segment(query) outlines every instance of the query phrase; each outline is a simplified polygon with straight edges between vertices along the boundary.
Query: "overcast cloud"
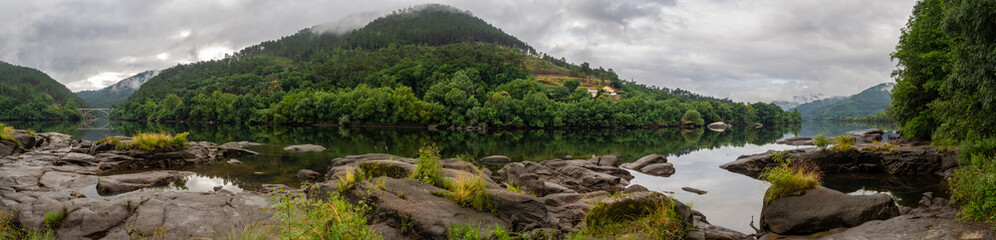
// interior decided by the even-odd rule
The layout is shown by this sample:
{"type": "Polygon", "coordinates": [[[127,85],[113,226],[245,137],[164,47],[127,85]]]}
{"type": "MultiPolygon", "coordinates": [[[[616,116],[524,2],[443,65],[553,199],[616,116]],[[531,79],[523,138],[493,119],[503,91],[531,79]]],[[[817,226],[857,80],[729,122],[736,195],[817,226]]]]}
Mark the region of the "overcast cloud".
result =
{"type": "MultiPolygon", "coordinates": [[[[888,59],[916,0],[746,0],[742,1],[720,0],[516,0],[510,1],[442,0],[436,2],[467,10],[547,54],[614,69],[623,78],[657,86],[686,89],[697,93],[743,101],[789,100],[794,96],[824,96],[849,95],[879,83],[891,81],[890,73],[896,66],[888,59]]],[[[330,30],[357,26],[390,11],[429,2],[390,0],[341,1],[298,0],[290,1],[235,0],[165,1],[109,0],[68,1],[0,1],[0,60],[42,70],[74,91],[97,89],[146,70],[167,68],[178,64],[220,58],[225,54],[263,41],[276,39],[315,25],[343,21],[346,25],[329,25],[330,30]]]]}

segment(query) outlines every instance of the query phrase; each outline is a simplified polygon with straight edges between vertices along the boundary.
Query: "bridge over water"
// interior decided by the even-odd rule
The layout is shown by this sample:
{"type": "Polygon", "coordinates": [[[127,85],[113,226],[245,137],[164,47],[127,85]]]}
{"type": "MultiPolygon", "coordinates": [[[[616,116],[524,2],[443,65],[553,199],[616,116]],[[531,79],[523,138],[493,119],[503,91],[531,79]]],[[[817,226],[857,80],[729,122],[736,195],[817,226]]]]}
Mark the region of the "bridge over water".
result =
{"type": "Polygon", "coordinates": [[[78,130],[110,130],[110,121],[108,121],[110,113],[114,108],[77,108],[83,115],[83,126],[78,130]],[[103,113],[101,114],[93,114],[95,113],[103,113]],[[102,115],[102,117],[98,117],[98,115],[102,115]]]}

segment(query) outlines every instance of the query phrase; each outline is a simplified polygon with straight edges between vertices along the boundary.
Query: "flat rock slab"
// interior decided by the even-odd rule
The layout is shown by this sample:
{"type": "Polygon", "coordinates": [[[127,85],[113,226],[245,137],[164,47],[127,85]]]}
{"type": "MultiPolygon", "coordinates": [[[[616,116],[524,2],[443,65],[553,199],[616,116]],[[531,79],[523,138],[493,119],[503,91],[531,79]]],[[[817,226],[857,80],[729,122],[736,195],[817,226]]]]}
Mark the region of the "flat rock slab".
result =
{"type": "Polygon", "coordinates": [[[837,240],[866,239],[885,240],[930,239],[962,240],[974,239],[996,239],[996,230],[984,224],[978,223],[960,222],[952,219],[924,218],[904,215],[886,220],[880,220],[870,221],[859,226],[851,228],[840,228],[812,235],[798,236],[778,235],[770,232],[760,239],[777,240],[807,240],[814,239],[837,240]]]}
{"type": "Polygon", "coordinates": [[[114,195],[144,188],[165,186],[175,181],[195,174],[192,172],[165,170],[163,171],[153,171],[138,173],[106,176],[100,177],[96,187],[98,194],[105,196],[114,195]]]}

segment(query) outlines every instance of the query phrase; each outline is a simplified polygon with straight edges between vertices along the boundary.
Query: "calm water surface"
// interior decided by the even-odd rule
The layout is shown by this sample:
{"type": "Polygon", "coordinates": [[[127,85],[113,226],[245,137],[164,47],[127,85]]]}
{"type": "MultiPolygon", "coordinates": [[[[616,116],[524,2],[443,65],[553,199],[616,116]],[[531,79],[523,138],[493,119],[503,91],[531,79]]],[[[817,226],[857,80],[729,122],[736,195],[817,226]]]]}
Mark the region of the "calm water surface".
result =
{"type": "MultiPolygon", "coordinates": [[[[414,158],[421,146],[437,145],[444,157],[468,156],[475,158],[491,155],[505,155],[516,161],[538,161],[556,158],[586,159],[593,155],[618,155],[623,162],[629,162],[652,153],[667,155],[677,170],[673,176],[666,178],[651,176],[635,172],[632,183],[645,186],[652,190],[669,193],[705,214],[711,223],[745,232],[752,232],[747,223],[759,216],[766,183],[746,176],[726,171],[717,167],[742,155],[764,152],[771,149],[785,150],[797,147],[774,143],[780,139],[796,136],[813,136],[823,132],[833,137],[848,131],[872,128],[892,129],[893,125],[875,126],[852,124],[812,123],[758,127],[736,127],[723,132],[714,132],[703,129],[687,130],[678,129],[632,130],[545,130],[473,132],[402,129],[338,128],[311,127],[133,123],[126,122],[66,123],[62,122],[7,122],[12,126],[44,132],[52,131],[65,133],[79,139],[98,140],[107,136],[130,135],[139,132],[191,132],[190,140],[223,143],[233,141],[251,141],[265,144],[248,148],[262,154],[238,159],[244,163],[236,166],[219,161],[189,170],[199,174],[168,188],[180,191],[210,191],[216,185],[235,191],[258,189],[261,184],[278,183],[297,186],[296,172],[305,168],[324,173],[332,158],[368,153],[386,153],[414,158]],[[283,151],[284,147],[296,144],[318,144],[327,147],[327,151],[315,153],[298,153],[283,151]],[[708,191],[704,196],[682,191],[681,187],[693,187],[708,191]]],[[[825,178],[825,186],[852,194],[888,193],[904,205],[915,205],[922,193],[927,191],[940,192],[944,187],[938,185],[940,179],[919,177],[903,179],[877,175],[855,175],[825,178]]]]}

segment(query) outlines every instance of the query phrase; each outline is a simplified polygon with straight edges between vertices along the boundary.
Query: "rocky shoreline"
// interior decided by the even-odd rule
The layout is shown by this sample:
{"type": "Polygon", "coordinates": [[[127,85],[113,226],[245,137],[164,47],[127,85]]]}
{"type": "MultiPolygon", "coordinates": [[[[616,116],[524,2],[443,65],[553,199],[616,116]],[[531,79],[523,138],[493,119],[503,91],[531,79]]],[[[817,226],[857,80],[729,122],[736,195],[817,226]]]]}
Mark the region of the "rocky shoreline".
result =
{"type": "MultiPolygon", "coordinates": [[[[55,231],[59,239],[134,239],[163,233],[167,239],[218,238],[238,228],[256,223],[276,221],[267,210],[274,203],[273,194],[303,194],[309,198],[322,199],[334,194],[355,203],[364,202],[372,208],[366,213],[370,227],[387,239],[445,239],[450,226],[461,224],[484,229],[500,227],[514,234],[563,238],[586,227],[586,217],[593,206],[638,206],[669,202],[675,207],[679,221],[689,228],[684,239],[914,239],[922,238],[996,239],[996,232],[988,225],[954,221],[955,210],[946,199],[925,195],[917,209],[897,206],[892,197],[884,194],[849,195],[827,188],[808,190],[764,203],[757,233],[743,233],[710,224],[703,214],[673,198],[630,183],[633,171],[667,177],[676,171],[664,156],[652,154],[621,166],[616,156],[596,156],[589,159],[555,159],[538,162],[511,162],[504,156],[489,156],[475,162],[502,166],[497,172],[457,159],[440,159],[442,177],[453,180],[483,175],[490,210],[480,210],[463,206],[445,197],[453,191],[409,178],[418,168],[418,159],[384,154],[365,154],[332,159],[324,173],[303,169],[297,175],[304,183],[301,191],[280,185],[267,185],[259,192],[233,192],[218,188],[211,192],[172,191],[158,188],[194,174],[182,169],[257,153],[243,148],[255,143],[236,142],[219,145],[205,142],[192,142],[189,148],[178,151],[116,150],[107,143],[73,140],[67,135],[55,133],[28,134],[20,130],[13,135],[23,144],[0,141],[0,211],[27,228],[41,227],[45,213],[65,209],[66,217],[55,231]],[[358,168],[370,175],[345,190],[340,182],[358,168]]],[[[815,147],[788,151],[791,156],[816,162],[830,175],[858,171],[902,175],[944,175],[952,170],[953,153],[918,145],[901,145],[889,151],[859,145],[853,152],[832,153],[815,147]]],[[[771,152],[744,156],[721,167],[754,177],[772,163],[771,152]]],[[[289,151],[320,151],[319,145],[288,146],[289,151]]],[[[620,218],[635,218],[644,213],[619,211],[620,218]]],[[[706,194],[702,190],[687,188],[691,193],[706,194]]]]}

